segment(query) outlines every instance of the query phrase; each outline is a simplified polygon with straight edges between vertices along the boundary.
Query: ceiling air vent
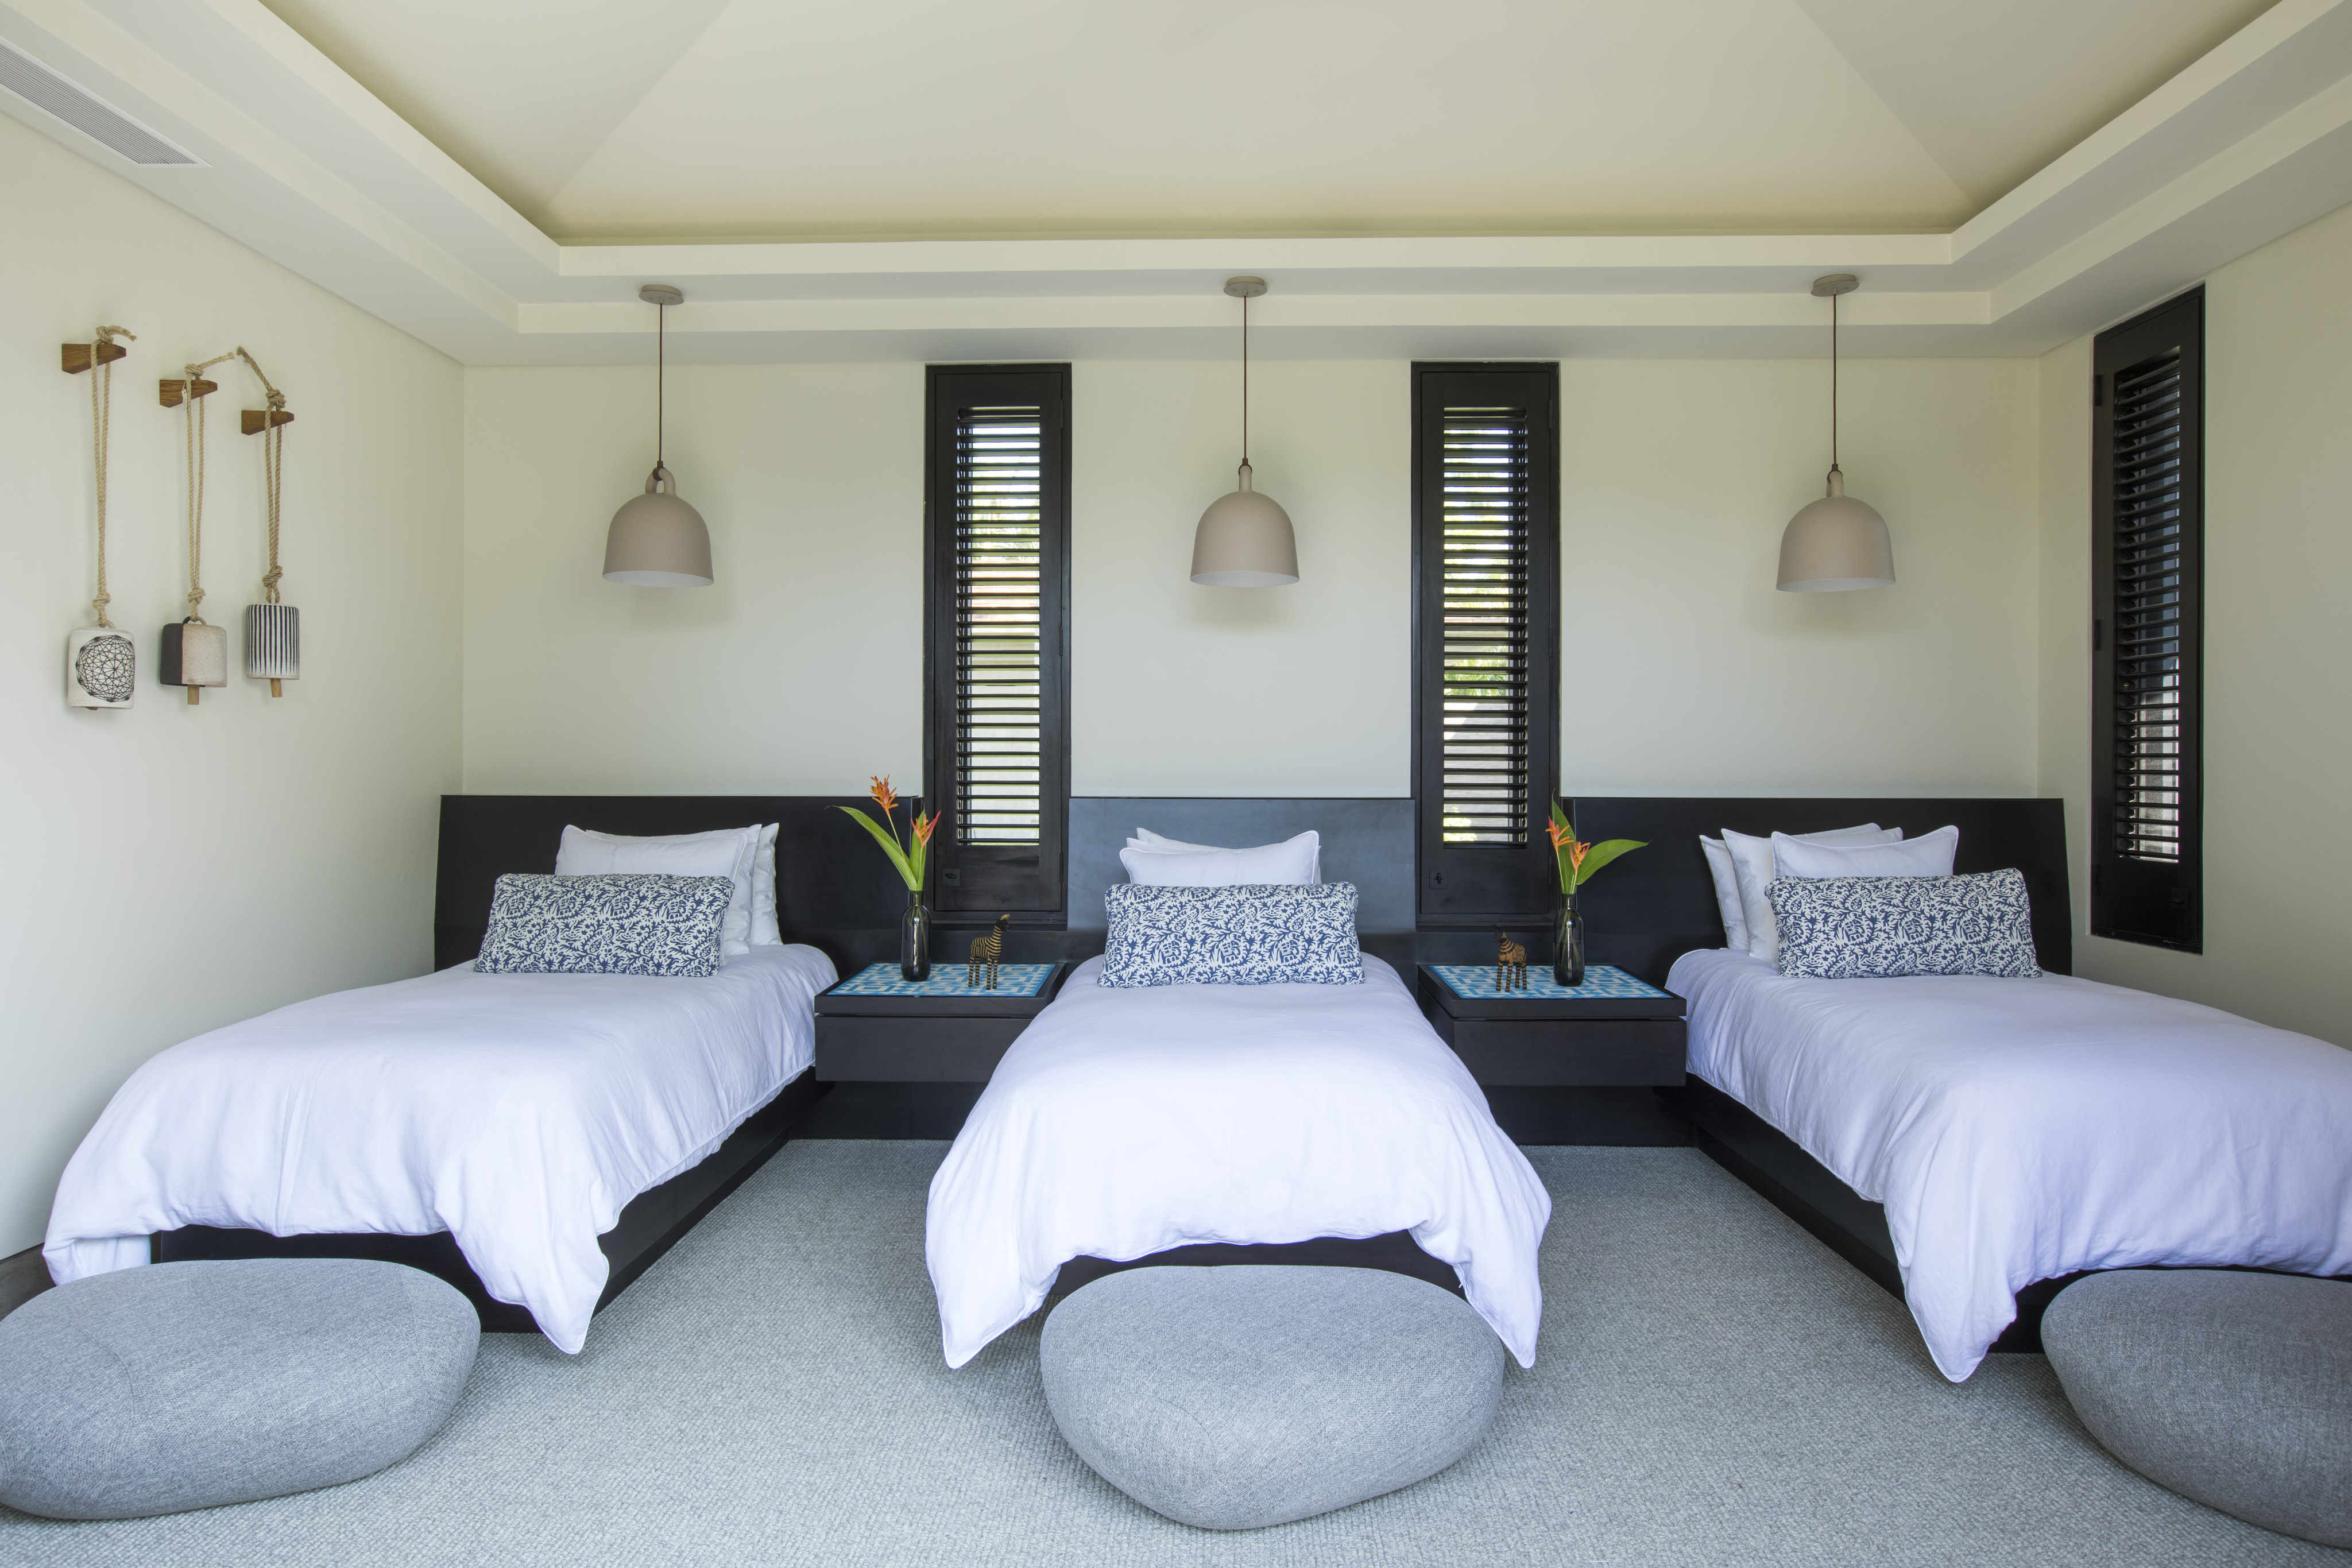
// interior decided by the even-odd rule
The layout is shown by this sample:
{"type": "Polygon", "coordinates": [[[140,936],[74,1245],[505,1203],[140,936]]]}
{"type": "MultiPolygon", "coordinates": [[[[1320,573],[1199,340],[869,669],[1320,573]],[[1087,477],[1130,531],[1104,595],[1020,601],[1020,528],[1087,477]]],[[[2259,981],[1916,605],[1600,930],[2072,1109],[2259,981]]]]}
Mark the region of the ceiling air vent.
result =
{"type": "Polygon", "coordinates": [[[142,165],[202,166],[202,161],[162,137],[6,42],[0,39],[0,87],[134,162],[142,165]]]}

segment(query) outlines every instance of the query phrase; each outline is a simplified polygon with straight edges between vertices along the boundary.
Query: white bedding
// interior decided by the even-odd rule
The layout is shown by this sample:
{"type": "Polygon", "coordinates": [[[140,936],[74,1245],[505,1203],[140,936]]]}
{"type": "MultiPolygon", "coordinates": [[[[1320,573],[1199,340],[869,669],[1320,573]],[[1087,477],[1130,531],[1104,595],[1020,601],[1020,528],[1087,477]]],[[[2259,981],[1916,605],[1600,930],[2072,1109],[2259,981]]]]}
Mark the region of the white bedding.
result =
{"type": "Polygon", "coordinates": [[[1497,1127],[1474,1079],[1429,1028],[1394,969],[1367,955],[1363,985],[1178,986],[1116,990],[1097,985],[1099,957],[1081,966],[1004,1057],[930,1186],[926,1244],[949,1366],[959,1366],[1041,1304],[1063,1261],[1080,1255],[1123,1260],[1192,1243],[1285,1244],[1323,1236],[1365,1238],[1407,1229],[1426,1252],[1455,1267],[1468,1299],[1524,1366],[1532,1364],[1540,1312],[1538,1251],[1551,1207],[1528,1160],[1497,1127]]]}
{"type": "Polygon", "coordinates": [[[493,1297],[527,1307],[556,1346],[576,1354],[608,1274],[597,1240],[632,1197],[698,1163],[813,1061],[813,996],[836,977],[830,960],[812,947],[779,945],[732,957],[710,978],[474,974],[469,964],[403,982],[318,997],[191,1040],[157,1054],[124,1082],[73,1156],[60,1183],[43,1250],[58,1282],[147,1262],[149,1233],[192,1224],[278,1233],[450,1233],[493,1297]]]}
{"type": "Polygon", "coordinates": [[[2067,977],[1795,980],[1741,951],[1688,953],[1673,967],[1668,987],[1689,1000],[1689,1070],[1755,1110],[1865,1198],[1884,1204],[1911,1309],[1937,1365],[1953,1382],[1968,1378],[2010,1321],[2018,1287],[2079,1270],[2148,1265],[2249,1265],[2324,1275],[2352,1270],[2352,1051],[2196,1004],[2067,977]]]}

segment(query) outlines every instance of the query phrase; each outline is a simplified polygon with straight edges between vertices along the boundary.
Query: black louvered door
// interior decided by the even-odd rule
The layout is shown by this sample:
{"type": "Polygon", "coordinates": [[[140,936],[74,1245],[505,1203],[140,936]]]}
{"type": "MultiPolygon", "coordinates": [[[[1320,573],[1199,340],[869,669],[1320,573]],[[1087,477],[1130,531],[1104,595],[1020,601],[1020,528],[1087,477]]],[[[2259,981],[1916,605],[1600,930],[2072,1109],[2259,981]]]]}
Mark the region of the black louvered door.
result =
{"type": "Polygon", "coordinates": [[[2091,928],[2094,935],[2201,951],[2202,292],[2200,288],[2099,336],[2095,347],[2093,873],[2091,928]]]}
{"type": "Polygon", "coordinates": [[[1551,857],[1540,826],[1557,781],[1558,533],[1557,366],[1545,364],[1414,366],[1415,643],[1414,728],[1419,913],[1427,925],[1526,924],[1543,918],[1556,896],[1551,857]]]}
{"type": "Polygon", "coordinates": [[[1068,369],[1025,367],[932,367],[929,376],[929,722],[926,804],[947,812],[934,848],[933,904],[942,914],[1012,912],[1036,920],[1058,916],[1064,908],[1067,785],[1068,369]]]}

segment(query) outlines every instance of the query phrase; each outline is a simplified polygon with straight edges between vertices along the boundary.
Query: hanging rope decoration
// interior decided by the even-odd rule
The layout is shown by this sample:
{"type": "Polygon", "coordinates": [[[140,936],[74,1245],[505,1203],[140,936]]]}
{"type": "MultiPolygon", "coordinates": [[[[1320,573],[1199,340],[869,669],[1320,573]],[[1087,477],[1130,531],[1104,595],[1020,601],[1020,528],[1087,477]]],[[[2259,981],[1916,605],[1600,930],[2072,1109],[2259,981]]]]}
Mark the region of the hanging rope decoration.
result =
{"type": "Polygon", "coordinates": [[[232,352],[198,364],[186,365],[184,381],[160,382],[160,399],[166,407],[184,402],[186,407],[188,563],[187,616],[163,629],[159,676],[163,684],[184,686],[190,706],[198,704],[201,688],[226,685],[226,632],[202,620],[201,604],[205,596],[201,579],[205,422],[203,398],[218,388],[200,372],[236,356],[232,352]]]}
{"type": "Polygon", "coordinates": [[[279,561],[285,428],[295,417],[285,409],[285,398],[242,346],[236,351],[260,382],[267,396],[268,409],[241,411],[241,429],[245,434],[262,434],[266,500],[268,567],[262,580],[263,601],[247,606],[245,672],[248,677],[268,679],[272,696],[283,696],[282,682],[299,675],[299,612],[281,602],[279,585],[284,572],[279,561]]]}
{"type": "Polygon", "coordinates": [[[107,542],[109,448],[112,362],[129,352],[113,340],[118,337],[136,341],[135,335],[120,326],[100,326],[88,344],[73,343],[62,345],[61,368],[69,374],[91,371],[92,438],[96,534],[96,588],[91,604],[93,623],[69,632],[67,663],[67,696],[69,706],[94,709],[116,709],[131,707],[135,690],[135,643],[111,623],[108,614],[107,542]]]}

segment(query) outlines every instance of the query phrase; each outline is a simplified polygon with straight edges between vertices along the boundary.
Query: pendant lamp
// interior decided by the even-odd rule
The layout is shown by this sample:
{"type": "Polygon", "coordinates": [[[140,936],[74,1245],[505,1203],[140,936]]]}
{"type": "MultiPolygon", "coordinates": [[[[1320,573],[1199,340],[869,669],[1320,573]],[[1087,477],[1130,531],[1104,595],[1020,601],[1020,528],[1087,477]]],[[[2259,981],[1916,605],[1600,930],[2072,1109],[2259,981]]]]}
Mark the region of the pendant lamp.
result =
{"type": "Polygon", "coordinates": [[[656,461],[642,494],[622,504],[610,523],[603,574],[605,580],[632,585],[659,587],[699,587],[711,585],[713,578],[709,530],[699,513],[677,494],[676,481],[663,462],[666,381],[666,309],[683,301],[682,292],[670,285],[646,284],[639,290],[640,298],[657,307],[656,461]]]}
{"type": "Polygon", "coordinates": [[[1247,301],[1266,292],[1266,281],[1257,277],[1235,277],[1225,281],[1224,293],[1242,300],[1242,453],[1237,489],[1213,501],[1198,520],[1190,580],[1202,585],[1250,587],[1290,585],[1299,580],[1294,528],[1286,510],[1272,498],[1255,491],[1247,452],[1248,413],[1247,301]]]}
{"type": "Polygon", "coordinates": [[[1817,277],[1811,293],[1831,300],[1832,462],[1828,473],[1825,497],[1805,506],[1788,522],[1780,547],[1777,586],[1780,591],[1797,592],[1839,591],[1892,586],[1895,580],[1887,526],[1879,513],[1866,503],[1844,494],[1843,476],[1837,462],[1837,298],[1858,287],[1859,278],[1849,273],[1817,277]]]}

